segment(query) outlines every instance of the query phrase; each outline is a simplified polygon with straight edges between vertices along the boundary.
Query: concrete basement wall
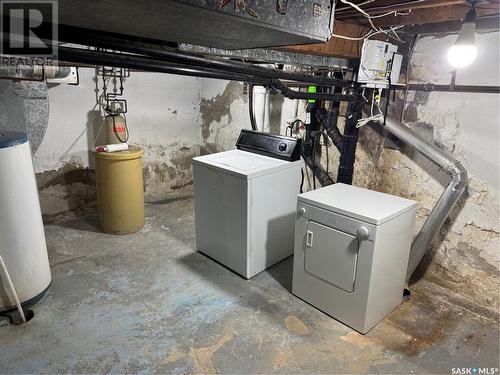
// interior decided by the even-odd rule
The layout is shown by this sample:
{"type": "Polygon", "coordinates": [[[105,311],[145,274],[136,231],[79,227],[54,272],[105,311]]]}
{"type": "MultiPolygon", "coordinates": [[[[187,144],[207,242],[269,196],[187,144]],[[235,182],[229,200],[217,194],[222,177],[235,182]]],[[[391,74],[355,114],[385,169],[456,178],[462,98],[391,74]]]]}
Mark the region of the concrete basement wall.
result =
{"type": "MultiPolygon", "coordinates": [[[[200,107],[200,79],[188,77],[152,73],[132,72],[130,78],[126,79],[124,97],[128,102],[128,111],[127,116],[130,132],[130,143],[144,147],[143,167],[146,197],[157,196],[192,183],[191,168],[191,158],[199,154],[201,137],[199,121],[200,107]]],[[[103,114],[96,105],[96,79],[94,69],[80,69],[80,86],[58,85],[49,88],[49,121],[46,135],[34,158],[43,215],[47,217],[69,210],[79,210],[94,206],[96,202],[94,164],[89,152],[94,146],[94,141],[102,123],[103,114]]],[[[105,130],[101,130],[96,144],[104,143],[105,130]]]]}
{"type": "MultiPolygon", "coordinates": [[[[468,169],[470,181],[465,197],[459,203],[415,275],[414,280],[423,277],[449,289],[469,308],[491,316],[498,314],[499,300],[498,296],[500,259],[499,194],[499,95],[493,94],[409,92],[405,107],[405,122],[436,145],[454,155],[468,169]]],[[[446,175],[425,159],[409,149],[393,150],[384,147],[385,138],[378,127],[365,126],[360,133],[354,181],[356,185],[413,199],[419,201],[416,234],[448,181],[446,175]]],[[[236,95],[242,91],[241,84],[201,79],[202,103],[206,103],[209,116],[205,113],[201,104],[203,146],[213,152],[232,148],[240,128],[249,126],[246,97],[236,95]],[[223,111],[213,105],[224,97],[223,111]]],[[[427,36],[419,40],[412,59],[410,82],[415,83],[435,83],[450,84],[452,70],[446,60],[447,48],[456,40],[456,34],[443,37],[427,36]]],[[[498,32],[477,34],[478,58],[470,67],[457,72],[456,83],[475,85],[500,85],[498,68],[500,37],[498,32]]],[[[267,110],[266,129],[284,134],[285,120],[295,117],[295,106],[279,95],[270,95],[267,110]]],[[[330,146],[328,162],[332,177],[336,178],[338,152],[330,146]]],[[[393,112],[399,114],[403,105],[401,96],[390,105],[393,112]]],[[[326,155],[322,155],[326,166],[326,155]]]]}
{"type": "MultiPolygon", "coordinates": [[[[211,152],[233,149],[241,128],[251,128],[248,109],[248,97],[244,83],[220,80],[201,79],[200,92],[201,99],[200,108],[200,113],[202,140],[202,147],[211,152]]],[[[280,95],[269,94],[266,99],[266,113],[264,121],[264,131],[276,134],[284,134],[287,125],[285,121],[295,118],[298,105],[297,101],[290,100],[280,95]]]]}

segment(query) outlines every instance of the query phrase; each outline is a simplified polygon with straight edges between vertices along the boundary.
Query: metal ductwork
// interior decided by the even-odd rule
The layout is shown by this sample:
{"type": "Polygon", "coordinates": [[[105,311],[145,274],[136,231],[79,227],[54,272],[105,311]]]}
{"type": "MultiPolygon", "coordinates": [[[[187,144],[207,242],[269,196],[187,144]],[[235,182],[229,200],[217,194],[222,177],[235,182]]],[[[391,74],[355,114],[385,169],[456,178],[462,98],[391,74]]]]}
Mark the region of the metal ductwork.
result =
{"type": "Polygon", "coordinates": [[[71,73],[71,68],[66,66],[49,66],[35,65],[31,66],[25,65],[17,66],[4,66],[0,67],[0,79],[6,79],[21,80],[25,79],[32,80],[43,80],[46,78],[64,78],[68,77],[71,73]]]}
{"type": "Polygon", "coordinates": [[[406,277],[406,281],[408,281],[422,259],[428,249],[430,244],[440,230],[446,220],[459,199],[464,192],[468,182],[467,172],[459,161],[436,147],[427,141],[417,133],[394,118],[388,115],[385,121],[385,126],[383,118],[378,121],[386,130],[400,139],[406,144],[444,170],[451,177],[450,181],[434,206],[431,212],[413,242],[411,248],[406,277]]]}
{"type": "Polygon", "coordinates": [[[234,49],[281,46],[326,42],[330,37],[333,21],[334,4],[329,0],[262,1],[258,0],[112,0],[105,1],[98,0],[66,0],[58,2],[58,25],[71,26],[102,32],[107,32],[173,42],[183,42],[202,46],[234,49]]]}

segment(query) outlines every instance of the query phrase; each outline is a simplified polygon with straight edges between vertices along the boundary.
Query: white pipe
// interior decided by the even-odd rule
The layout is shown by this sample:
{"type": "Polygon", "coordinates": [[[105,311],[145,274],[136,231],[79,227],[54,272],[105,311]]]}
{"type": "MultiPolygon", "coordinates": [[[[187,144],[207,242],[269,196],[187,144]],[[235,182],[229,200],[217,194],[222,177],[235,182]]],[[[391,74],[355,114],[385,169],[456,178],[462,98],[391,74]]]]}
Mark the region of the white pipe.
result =
{"type": "Polygon", "coordinates": [[[266,105],[267,89],[262,86],[254,86],[253,93],[254,116],[257,127],[260,131],[264,130],[265,119],[266,111],[265,112],[266,105]]]}
{"type": "Polygon", "coordinates": [[[2,257],[0,255],[0,268],[1,268],[9,287],[12,294],[14,298],[15,302],[23,323],[26,323],[26,319],[22,307],[15,289],[5,264],[2,257]]]}

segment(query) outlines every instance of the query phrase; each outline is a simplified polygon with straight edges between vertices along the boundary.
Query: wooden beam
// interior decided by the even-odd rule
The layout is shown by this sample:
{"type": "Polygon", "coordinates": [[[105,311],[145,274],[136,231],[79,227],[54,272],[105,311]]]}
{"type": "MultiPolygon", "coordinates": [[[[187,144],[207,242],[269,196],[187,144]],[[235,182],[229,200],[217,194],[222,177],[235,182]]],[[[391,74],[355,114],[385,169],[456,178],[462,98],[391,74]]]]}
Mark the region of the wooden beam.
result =
{"type": "MultiPolygon", "coordinates": [[[[412,1],[401,1],[397,3],[380,3],[364,8],[370,15],[380,15],[391,11],[406,12],[410,12],[410,14],[400,15],[396,16],[392,15],[373,19],[374,24],[379,27],[401,25],[420,25],[445,22],[451,21],[462,20],[471,6],[463,0],[416,0],[412,1]]],[[[485,16],[498,15],[500,12],[500,6],[498,2],[490,0],[489,2],[478,3],[476,7],[476,11],[478,19],[485,16]]],[[[367,19],[355,10],[346,10],[335,14],[336,19],[341,19],[347,22],[368,25],[367,19]]]]}
{"type": "MultiPolygon", "coordinates": [[[[462,24],[462,20],[455,20],[439,23],[430,23],[422,25],[406,26],[403,30],[404,33],[413,34],[428,34],[451,33],[460,31],[462,24]]],[[[497,16],[493,16],[480,18],[476,20],[476,30],[480,32],[483,31],[500,30],[500,18],[497,14],[497,16]]]]}
{"type": "MultiPolygon", "coordinates": [[[[394,16],[381,18],[374,20],[374,24],[379,27],[401,25],[419,25],[445,22],[464,19],[465,16],[469,9],[469,6],[445,6],[443,7],[437,7],[430,9],[417,9],[412,11],[410,15],[404,16],[394,16]]],[[[476,11],[478,18],[494,14],[498,14],[498,10],[491,8],[477,8],[476,11]]]]}
{"type": "MultiPolygon", "coordinates": [[[[361,42],[359,41],[352,41],[333,37],[326,43],[311,44],[283,47],[287,50],[304,53],[322,55],[342,57],[358,58],[361,42]]],[[[333,33],[353,37],[359,37],[368,31],[367,27],[360,25],[347,23],[339,21],[335,21],[333,33]]]]}
{"type": "MultiPolygon", "coordinates": [[[[467,4],[465,0],[411,0],[409,1],[404,1],[392,4],[385,4],[377,6],[371,6],[363,9],[370,15],[378,15],[392,11],[405,11],[410,10],[431,8],[454,5],[465,5],[467,4]]],[[[360,13],[356,10],[351,8],[344,11],[335,13],[335,19],[341,20],[355,18],[360,18],[360,13]]]]}

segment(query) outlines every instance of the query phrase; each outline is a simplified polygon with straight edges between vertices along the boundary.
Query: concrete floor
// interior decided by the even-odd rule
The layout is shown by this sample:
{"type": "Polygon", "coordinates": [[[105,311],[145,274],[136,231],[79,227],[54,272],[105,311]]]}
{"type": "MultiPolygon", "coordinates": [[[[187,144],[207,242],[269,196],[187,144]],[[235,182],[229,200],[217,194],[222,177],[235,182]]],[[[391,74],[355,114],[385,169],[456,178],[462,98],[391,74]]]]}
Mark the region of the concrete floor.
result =
{"type": "Polygon", "coordinates": [[[182,373],[451,373],[453,368],[494,368],[498,374],[499,352],[498,322],[480,316],[445,299],[447,292],[424,282],[416,283],[411,299],[402,305],[366,336],[360,335],[293,296],[291,290],[292,257],[249,280],[245,280],[194,250],[194,219],[191,191],[184,191],[168,199],[146,205],[146,224],[143,230],[133,235],[115,236],[99,233],[96,215],[61,219],[45,226],[53,277],[52,287],[46,298],[34,308],[35,318],[24,326],[11,326],[5,321],[0,321],[0,373],[103,373],[107,372],[182,373]]]}

